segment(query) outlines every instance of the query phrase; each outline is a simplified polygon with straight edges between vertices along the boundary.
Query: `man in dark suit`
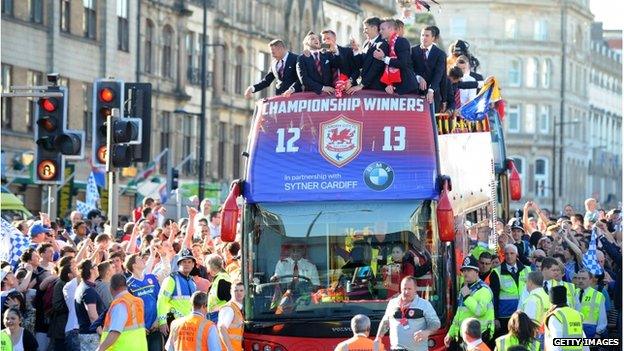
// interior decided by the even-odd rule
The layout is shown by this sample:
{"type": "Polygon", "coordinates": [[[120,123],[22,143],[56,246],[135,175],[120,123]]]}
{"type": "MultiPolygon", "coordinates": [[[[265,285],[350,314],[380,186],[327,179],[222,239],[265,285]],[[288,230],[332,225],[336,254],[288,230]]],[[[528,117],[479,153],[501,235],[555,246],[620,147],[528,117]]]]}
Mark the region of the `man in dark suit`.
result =
{"type": "Polygon", "coordinates": [[[270,86],[273,81],[276,80],[275,91],[276,95],[290,96],[293,92],[300,92],[302,89],[296,70],[297,55],[288,51],[283,41],[279,39],[275,39],[269,43],[271,54],[274,59],[271,65],[270,70],[261,81],[254,85],[248,87],[245,92],[245,98],[251,98],[255,92],[258,92],[270,86]]]}
{"type": "Polygon", "coordinates": [[[349,79],[345,88],[345,90],[350,88],[352,86],[357,84],[356,66],[353,54],[353,50],[349,47],[345,47],[337,45],[336,40],[336,34],[333,30],[327,29],[321,32],[321,39],[322,43],[329,46],[329,51],[333,52],[338,58],[339,69],[334,71],[334,79],[340,74],[346,75],[349,79]]]}
{"type": "Polygon", "coordinates": [[[391,41],[396,34],[398,28],[397,23],[394,19],[383,19],[380,28],[381,35],[386,41],[383,48],[385,51],[380,48],[376,50],[373,55],[377,59],[392,67],[400,69],[401,82],[392,85],[388,85],[385,90],[389,94],[400,94],[417,93],[419,88],[417,79],[413,69],[410,52],[410,44],[408,40],[397,35],[394,44],[394,48],[396,59],[389,56],[391,41]]]}
{"type": "Polygon", "coordinates": [[[385,84],[381,83],[380,79],[384,71],[385,66],[383,62],[374,58],[373,54],[376,49],[382,47],[383,40],[379,34],[379,27],[381,23],[380,19],[376,17],[370,17],[363,21],[364,29],[364,33],[368,39],[359,53],[354,54],[354,60],[356,64],[356,71],[361,78],[360,84],[352,87],[346,91],[351,94],[363,89],[369,89],[385,91],[385,84]]]}
{"type": "Polygon", "coordinates": [[[419,87],[422,93],[426,93],[427,101],[435,103],[435,111],[439,112],[441,104],[442,90],[442,85],[445,80],[446,74],[445,70],[446,66],[446,54],[433,43],[437,36],[437,29],[433,26],[429,26],[422,29],[421,34],[421,44],[411,48],[411,56],[414,66],[414,70],[418,77],[419,87]]]}
{"type": "Polygon", "coordinates": [[[339,68],[339,63],[337,57],[330,52],[325,50],[321,50],[320,39],[315,33],[311,32],[306,35],[303,43],[304,47],[304,51],[309,51],[311,55],[300,55],[297,60],[297,73],[305,91],[312,91],[318,94],[324,93],[331,94],[335,91],[333,85],[334,77],[333,73],[335,69],[339,68]]]}

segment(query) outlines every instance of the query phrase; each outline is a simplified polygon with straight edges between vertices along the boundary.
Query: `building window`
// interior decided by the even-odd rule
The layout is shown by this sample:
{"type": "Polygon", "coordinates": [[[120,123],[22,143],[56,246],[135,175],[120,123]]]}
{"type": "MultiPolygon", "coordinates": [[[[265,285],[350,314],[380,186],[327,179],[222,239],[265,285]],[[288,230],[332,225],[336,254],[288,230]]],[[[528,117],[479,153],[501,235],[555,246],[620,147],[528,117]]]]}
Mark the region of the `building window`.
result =
{"type": "Polygon", "coordinates": [[[524,132],[527,133],[531,134],[535,132],[536,114],[536,108],[534,104],[527,104],[525,107],[524,128],[524,132]]]}
{"type": "Polygon", "coordinates": [[[229,91],[228,82],[228,54],[228,50],[227,46],[223,46],[223,53],[221,62],[222,66],[221,65],[222,83],[222,91],[226,92],[229,91]]]}
{"type": "Polygon", "coordinates": [[[164,26],[163,35],[163,40],[162,71],[162,75],[167,78],[172,78],[172,55],[173,35],[173,31],[170,26],[164,26]]]}
{"type": "MultiPolygon", "coordinates": [[[[193,120],[194,122],[193,116],[188,116],[184,115],[183,118],[183,122],[182,129],[183,133],[182,146],[182,153],[183,159],[189,155],[191,155],[192,151],[191,149],[192,145],[192,140],[193,120]]],[[[190,160],[183,164],[183,170],[182,168],[183,173],[187,175],[191,174],[192,169],[190,160]]]]}
{"type": "Polygon", "coordinates": [[[534,175],[535,195],[538,197],[544,197],[548,195],[548,164],[547,159],[543,158],[538,158],[535,162],[534,175]]]}
{"type": "Polygon", "coordinates": [[[505,22],[505,38],[510,39],[516,39],[517,37],[517,23],[516,19],[507,19],[505,22]]]}
{"type": "MultiPolygon", "coordinates": [[[[28,102],[27,104],[26,119],[26,127],[28,132],[33,132],[34,122],[36,118],[35,114],[37,110],[37,99],[33,98],[27,98],[28,102]]],[[[28,70],[27,75],[27,81],[28,85],[33,86],[39,86],[43,84],[43,75],[41,72],[28,70]]]]}
{"type": "Polygon", "coordinates": [[[521,85],[522,70],[522,65],[521,60],[517,59],[515,59],[510,62],[508,74],[509,85],[515,87],[517,87],[521,85]]]}
{"type": "Polygon", "coordinates": [[[145,55],[144,69],[146,73],[152,73],[153,51],[153,29],[154,27],[152,21],[148,19],[146,21],[145,44],[145,51],[144,55],[145,55]]]}
{"type": "Polygon", "coordinates": [[[243,77],[243,62],[245,54],[243,48],[239,46],[236,50],[235,65],[235,94],[243,94],[243,84],[244,86],[243,77]]]}
{"type": "Polygon", "coordinates": [[[2,0],[2,14],[10,16],[13,16],[13,0],[2,0]]]}
{"type": "Polygon", "coordinates": [[[529,87],[536,87],[538,86],[539,74],[539,62],[537,58],[529,58],[527,62],[526,77],[526,86],[529,87]]]}
{"type": "Polygon", "coordinates": [[[219,180],[224,180],[225,176],[225,151],[227,135],[226,136],[227,130],[227,126],[225,122],[219,122],[218,139],[218,176],[219,180]]]}
{"type": "Polygon", "coordinates": [[[83,0],[84,13],[83,14],[83,32],[85,37],[91,39],[96,39],[97,14],[96,9],[96,0],[83,0]]]}
{"type": "Polygon", "coordinates": [[[43,0],[30,0],[29,4],[30,6],[30,20],[35,23],[42,24],[43,22],[43,0]]]}
{"type": "Polygon", "coordinates": [[[541,41],[545,41],[549,39],[548,34],[548,25],[546,21],[544,20],[539,20],[535,22],[534,27],[534,40],[541,41]]]}
{"type": "MultiPolygon", "coordinates": [[[[4,97],[2,99],[2,109],[1,124],[3,129],[12,129],[12,99],[4,97]]],[[[12,65],[3,64],[1,65],[2,75],[2,91],[6,93],[10,92],[10,87],[12,84],[12,65]]]]}
{"type": "Polygon", "coordinates": [[[520,109],[519,105],[509,105],[507,113],[508,117],[507,116],[508,120],[507,127],[509,133],[516,133],[520,132],[520,109]]]}
{"type": "Polygon", "coordinates": [[[83,127],[85,131],[85,137],[87,142],[91,141],[93,133],[93,120],[92,103],[93,93],[92,91],[93,87],[91,83],[82,83],[83,101],[83,127]]]}
{"type": "Polygon", "coordinates": [[[466,34],[466,18],[460,17],[456,17],[451,19],[450,24],[450,36],[455,38],[460,37],[464,37],[466,34]]]}
{"type": "MultiPolygon", "coordinates": [[[[160,151],[164,150],[170,147],[171,131],[171,113],[166,111],[161,111],[160,130],[160,151]]],[[[160,165],[160,172],[164,175],[167,171],[167,162],[162,162],[161,160],[160,165]]],[[[173,150],[169,150],[170,153],[173,150]]]]}
{"type": "Polygon", "coordinates": [[[128,21],[129,13],[129,8],[127,0],[117,0],[118,39],[118,50],[129,52],[129,19],[128,21]]]}
{"type": "Polygon", "coordinates": [[[542,78],[542,86],[545,88],[550,88],[551,86],[553,65],[551,60],[549,59],[545,59],[543,63],[542,78]]]}
{"type": "Polygon", "coordinates": [[[185,37],[185,41],[187,62],[187,79],[190,84],[200,84],[200,69],[199,64],[201,60],[200,57],[200,52],[201,44],[196,44],[201,41],[201,36],[193,32],[188,32],[185,37]]]}
{"type": "MultiPolygon", "coordinates": [[[[270,54],[265,52],[260,52],[258,53],[258,57],[257,59],[258,65],[261,69],[260,73],[259,71],[258,81],[260,81],[270,70],[271,61],[270,54]]],[[[268,93],[270,89],[263,89],[260,93],[260,97],[262,98],[266,98],[268,97],[268,93]]]]}
{"type": "Polygon", "coordinates": [[[70,32],[70,22],[71,10],[70,12],[71,6],[70,8],[71,1],[69,0],[61,0],[60,7],[60,30],[64,32],[70,32]]]}
{"type": "Polygon", "coordinates": [[[238,179],[240,176],[240,163],[242,148],[242,126],[237,125],[234,126],[233,145],[233,179],[238,179]]]}
{"type": "Polygon", "coordinates": [[[547,134],[549,133],[550,121],[550,116],[551,106],[545,105],[540,106],[539,126],[539,130],[541,134],[547,134]]]}

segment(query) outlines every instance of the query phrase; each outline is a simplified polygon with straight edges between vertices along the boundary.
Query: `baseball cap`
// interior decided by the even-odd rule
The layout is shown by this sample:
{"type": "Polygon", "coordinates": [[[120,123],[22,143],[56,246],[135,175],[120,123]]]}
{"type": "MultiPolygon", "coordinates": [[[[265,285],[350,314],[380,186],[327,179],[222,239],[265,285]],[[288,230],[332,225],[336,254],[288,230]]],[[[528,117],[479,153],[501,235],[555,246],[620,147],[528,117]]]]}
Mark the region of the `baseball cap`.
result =
{"type": "Polygon", "coordinates": [[[40,221],[35,221],[32,225],[29,230],[29,235],[32,239],[33,238],[40,234],[47,234],[50,228],[46,226],[40,221]]]}

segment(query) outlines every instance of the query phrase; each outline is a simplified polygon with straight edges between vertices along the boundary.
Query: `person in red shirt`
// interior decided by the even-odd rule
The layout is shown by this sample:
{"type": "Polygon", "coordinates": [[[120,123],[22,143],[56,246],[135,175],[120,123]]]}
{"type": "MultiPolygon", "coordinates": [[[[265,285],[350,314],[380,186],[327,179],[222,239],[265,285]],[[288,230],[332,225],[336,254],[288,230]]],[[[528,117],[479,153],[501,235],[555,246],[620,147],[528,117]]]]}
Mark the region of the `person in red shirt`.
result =
{"type": "Polygon", "coordinates": [[[384,285],[388,292],[387,296],[390,297],[396,294],[400,291],[400,283],[403,278],[407,276],[413,276],[415,272],[414,263],[402,245],[396,245],[392,247],[391,256],[392,262],[382,268],[382,273],[384,285]]]}

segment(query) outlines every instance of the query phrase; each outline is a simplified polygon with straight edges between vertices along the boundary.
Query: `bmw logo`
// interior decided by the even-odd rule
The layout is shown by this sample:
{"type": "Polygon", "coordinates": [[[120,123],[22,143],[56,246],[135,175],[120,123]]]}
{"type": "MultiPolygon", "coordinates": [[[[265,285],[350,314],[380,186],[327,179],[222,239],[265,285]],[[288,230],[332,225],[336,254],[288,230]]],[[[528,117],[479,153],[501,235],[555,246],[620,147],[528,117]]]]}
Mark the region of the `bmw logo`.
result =
{"type": "Polygon", "coordinates": [[[388,165],[384,163],[380,162],[374,162],[367,167],[364,172],[364,180],[368,187],[374,190],[378,191],[382,191],[390,187],[393,182],[394,176],[394,172],[392,168],[388,165]]]}

